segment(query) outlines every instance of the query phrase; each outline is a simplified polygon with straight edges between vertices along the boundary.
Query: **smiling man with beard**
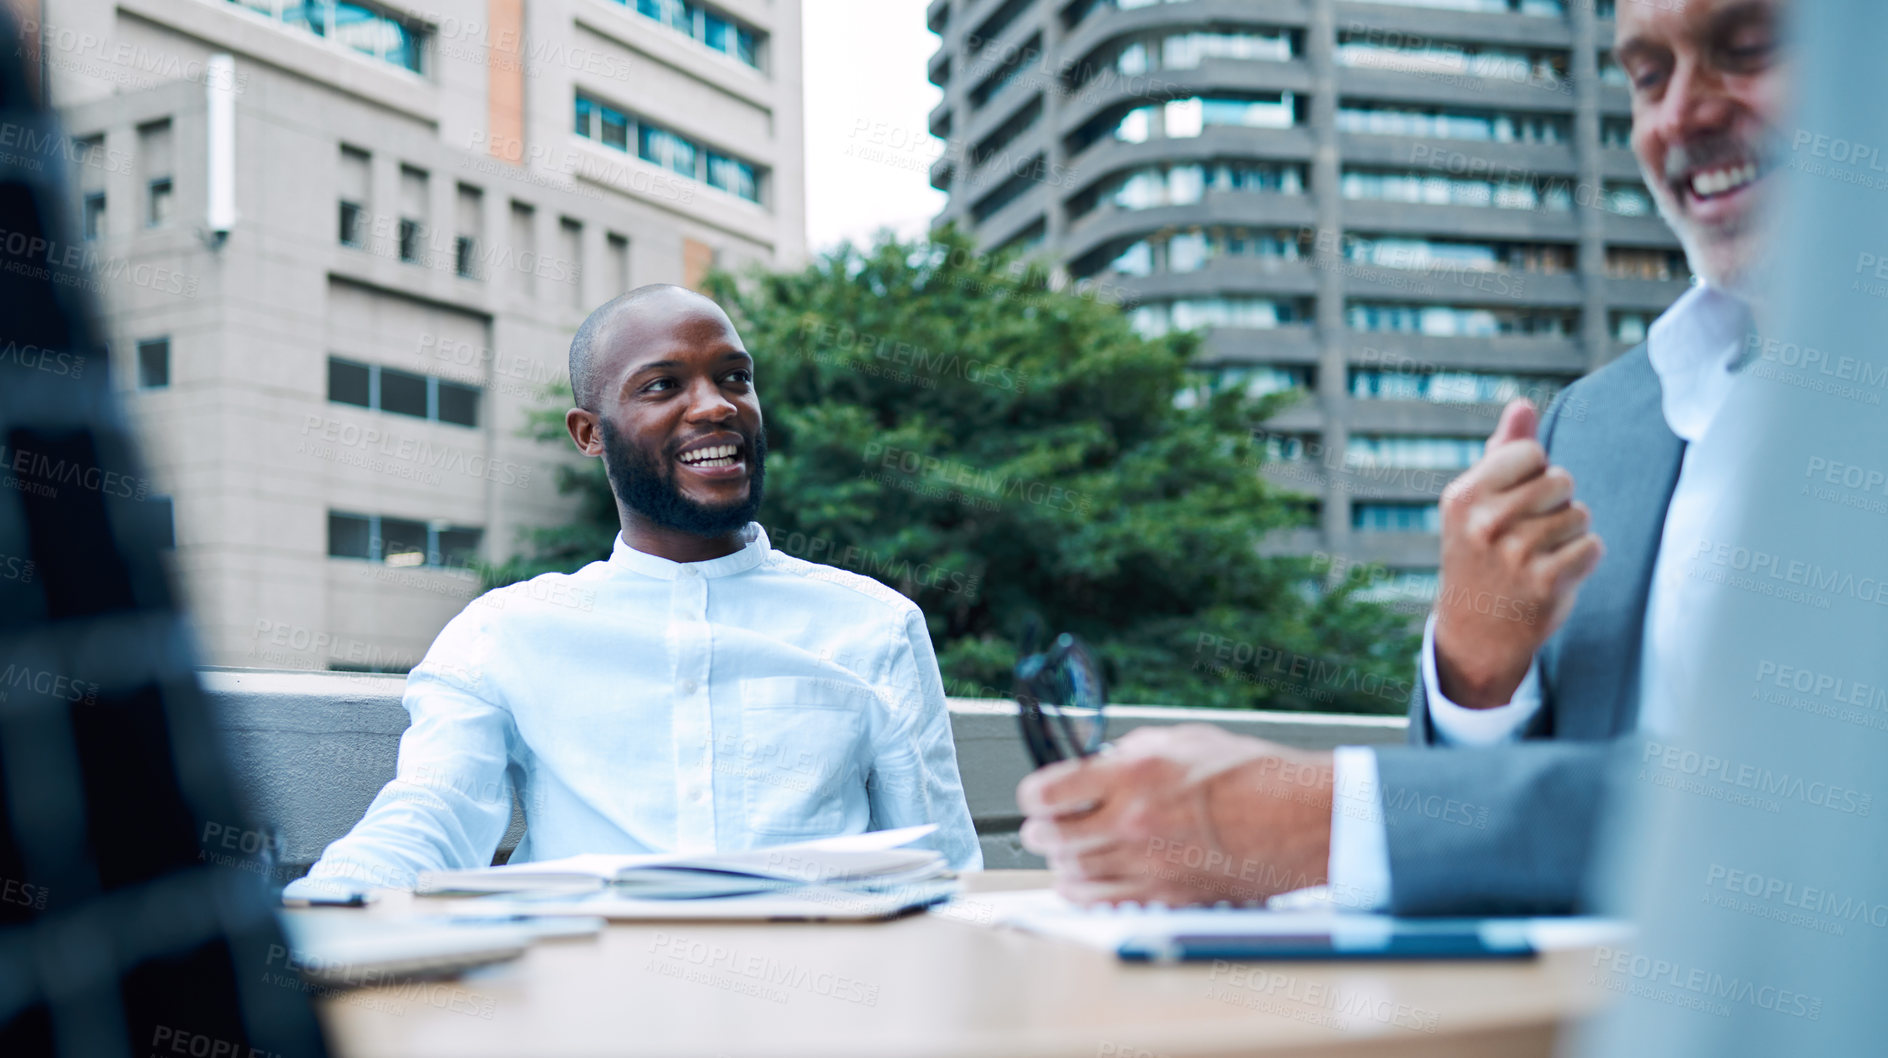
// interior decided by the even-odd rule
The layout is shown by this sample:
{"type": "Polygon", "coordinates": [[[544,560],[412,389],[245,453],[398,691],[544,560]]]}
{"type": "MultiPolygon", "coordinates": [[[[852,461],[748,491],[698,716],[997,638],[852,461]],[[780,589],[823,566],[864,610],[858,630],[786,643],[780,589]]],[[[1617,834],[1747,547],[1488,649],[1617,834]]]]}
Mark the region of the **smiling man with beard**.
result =
{"type": "Polygon", "coordinates": [[[1428,624],[1409,718],[1413,745],[1306,753],[1198,724],[1131,732],[1109,755],[1043,768],[1020,786],[1023,844],[1047,856],[1063,894],[1085,903],[1131,900],[1177,903],[1260,898],[1327,879],[1338,904],[1412,914],[1568,911],[1586,898],[1607,802],[1607,774],[1617,746],[1632,735],[1669,732],[1685,668],[1724,660],[1690,655],[1676,600],[1699,544],[1728,505],[1725,484],[1687,475],[1689,446],[1712,429],[1766,311],[1765,266],[1775,253],[1771,199],[1788,84],[1781,34],[1784,0],[1618,0],[1614,52],[1632,87],[1632,149],[1663,217],[1679,236],[1699,281],[1652,325],[1646,343],[1569,387],[1543,416],[1524,399],[1506,407],[1482,458],[1443,492],[1439,600],[1428,624]]]}
{"type": "Polygon", "coordinates": [[[287,896],[337,895],[366,887],[411,887],[419,872],[489,864],[511,818],[514,791],[525,807],[526,829],[512,863],[582,854],[750,848],[925,823],[939,824],[930,841],[957,869],[980,867],[981,854],[962,791],[940,676],[923,615],[911,601],[873,580],[775,552],[753,517],[762,503],[766,444],[753,358],[717,304],[682,287],[641,287],[597,309],[572,341],[570,437],[584,455],[603,459],[622,525],[611,556],[570,574],[550,574],[486,593],[450,622],[409,677],[404,702],[413,722],[401,740],[397,774],[350,833],[335,842],[287,896]]]}

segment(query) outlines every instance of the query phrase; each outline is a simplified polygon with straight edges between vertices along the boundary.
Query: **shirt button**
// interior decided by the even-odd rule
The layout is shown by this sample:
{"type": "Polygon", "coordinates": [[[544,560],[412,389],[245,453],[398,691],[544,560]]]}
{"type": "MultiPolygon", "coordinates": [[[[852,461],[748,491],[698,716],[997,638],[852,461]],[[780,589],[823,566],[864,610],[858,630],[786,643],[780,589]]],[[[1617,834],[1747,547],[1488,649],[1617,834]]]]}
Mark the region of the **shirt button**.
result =
{"type": "Polygon", "coordinates": [[[681,692],[685,695],[692,695],[697,689],[697,685],[694,680],[684,681],[681,687],[681,692]]]}
{"type": "Polygon", "coordinates": [[[705,803],[708,799],[708,791],[704,789],[697,789],[691,795],[691,800],[696,804],[700,804],[705,803]]]}

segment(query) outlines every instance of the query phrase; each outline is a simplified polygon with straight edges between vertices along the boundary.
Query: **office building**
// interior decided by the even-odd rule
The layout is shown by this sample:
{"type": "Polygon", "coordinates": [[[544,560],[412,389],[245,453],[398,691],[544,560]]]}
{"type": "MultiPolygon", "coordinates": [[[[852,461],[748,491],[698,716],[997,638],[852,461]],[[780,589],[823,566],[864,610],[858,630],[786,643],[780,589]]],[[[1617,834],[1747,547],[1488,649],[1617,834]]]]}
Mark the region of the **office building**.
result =
{"type": "Polygon", "coordinates": [[[1297,397],[1261,427],[1271,480],[1304,495],[1306,527],[1267,542],[1283,552],[1331,555],[1333,567],[1366,574],[1376,594],[1420,605],[1434,591],[1440,489],[1478,456],[1503,402],[1518,394],[1544,405],[1568,382],[1625,351],[1690,278],[1676,240],[1655,213],[1629,149],[1630,109],[1625,78],[1608,53],[1614,29],[1611,0],[933,0],[927,20],[941,40],[928,74],[944,91],[930,130],[948,142],[930,177],[950,198],[939,219],[969,228],[984,249],[1019,248],[1049,256],[1079,288],[1125,304],[1143,333],[1202,328],[1204,384],[1297,397]]]}
{"type": "Polygon", "coordinates": [[[147,442],[151,474],[132,491],[172,506],[176,569],[213,665],[404,672],[477,589],[470,561],[511,557],[523,530],[567,519],[574,502],[556,490],[555,466],[576,456],[526,437],[527,416],[565,374],[569,339],[587,311],[624,289],[650,282],[697,283],[709,266],[792,265],[805,255],[799,0],[489,0],[311,0],[46,0],[37,36],[48,90],[73,142],[34,150],[75,166],[83,247],[63,248],[92,260],[106,316],[111,361],[147,442]]]}

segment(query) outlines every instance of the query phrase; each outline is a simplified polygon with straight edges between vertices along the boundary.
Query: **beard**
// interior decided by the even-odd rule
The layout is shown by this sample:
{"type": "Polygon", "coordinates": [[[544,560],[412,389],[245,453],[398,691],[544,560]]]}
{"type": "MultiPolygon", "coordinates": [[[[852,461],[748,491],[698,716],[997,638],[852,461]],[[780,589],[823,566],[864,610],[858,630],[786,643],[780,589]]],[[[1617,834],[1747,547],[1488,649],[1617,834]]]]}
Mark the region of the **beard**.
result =
{"type": "MultiPolygon", "coordinates": [[[[1642,164],[1641,173],[1659,214],[1681,242],[1691,271],[1703,280],[1752,303],[1762,301],[1773,277],[1774,251],[1777,232],[1773,189],[1757,188],[1766,198],[1754,202],[1744,216],[1706,229],[1684,215],[1680,200],[1683,193],[1656,179],[1642,164]]],[[[1765,131],[1753,136],[1725,133],[1707,137],[1691,144],[1676,144],[1666,151],[1665,173],[1753,158],[1762,170],[1771,170],[1778,151],[1775,134],[1765,131]]],[[[1771,174],[1766,171],[1759,181],[1767,181],[1771,174]]]]}
{"type": "Polygon", "coordinates": [[[687,498],[676,485],[672,461],[638,446],[614,431],[609,419],[599,418],[605,469],[614,494],[622,504],[662,528],[697,536],[719,537],[739,529],[754,519],[762,503],[766,446],[764,429],[751,436],[743,434],[743,453],[748,466],[748,495],[742,502],[726,507],[709,507],[687,498]]]}

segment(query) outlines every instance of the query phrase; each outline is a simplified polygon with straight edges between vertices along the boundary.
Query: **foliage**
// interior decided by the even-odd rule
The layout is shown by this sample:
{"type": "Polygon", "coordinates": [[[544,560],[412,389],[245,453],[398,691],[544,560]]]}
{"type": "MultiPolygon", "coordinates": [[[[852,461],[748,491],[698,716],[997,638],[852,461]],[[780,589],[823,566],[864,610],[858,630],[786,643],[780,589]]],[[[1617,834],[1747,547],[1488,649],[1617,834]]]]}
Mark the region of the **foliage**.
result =
{"type": "MultiPolygon", "coordinates": [[[[1174,395],[1199,381],[1187,368],[1198,346],[1190,333],[1143,340],[1116,306],[1050,287],[1044,275],[1012,258],[978,255],[965,237],[948,229],[926,243],[883,241],[869,249],[841,248],[798,272],[711,277],[709,293],[728,310],[754,358],[769,438],[767,496],[761,519],[777,549],[873,576],[917,601],[926,615],[951,694],[1002,696],[1024,629],[1031,623],[1082,637],[1108,669],[1111,701],[1178,705],[1400,713],[1406,704],[1415,644],[1407,616],[1352,598],[1355,584],[1325,591],[1307,559],[1262,557],[1256,543],[1265,531],[1299,524],[1301,508],[1261,481],[1250,426],[1277,409],[1229,391],[1179,407],[1174,395]]],[[[545,569],[570,569],[606,553],[617,522],[600,464],[592,463],[559,482],[583,497],[575,523],[533,534],[530,554],[488,574],[498,584],[545,569]]],[[[562,405],[542,413],[540,432],[562,438],[562,405]]]]}

